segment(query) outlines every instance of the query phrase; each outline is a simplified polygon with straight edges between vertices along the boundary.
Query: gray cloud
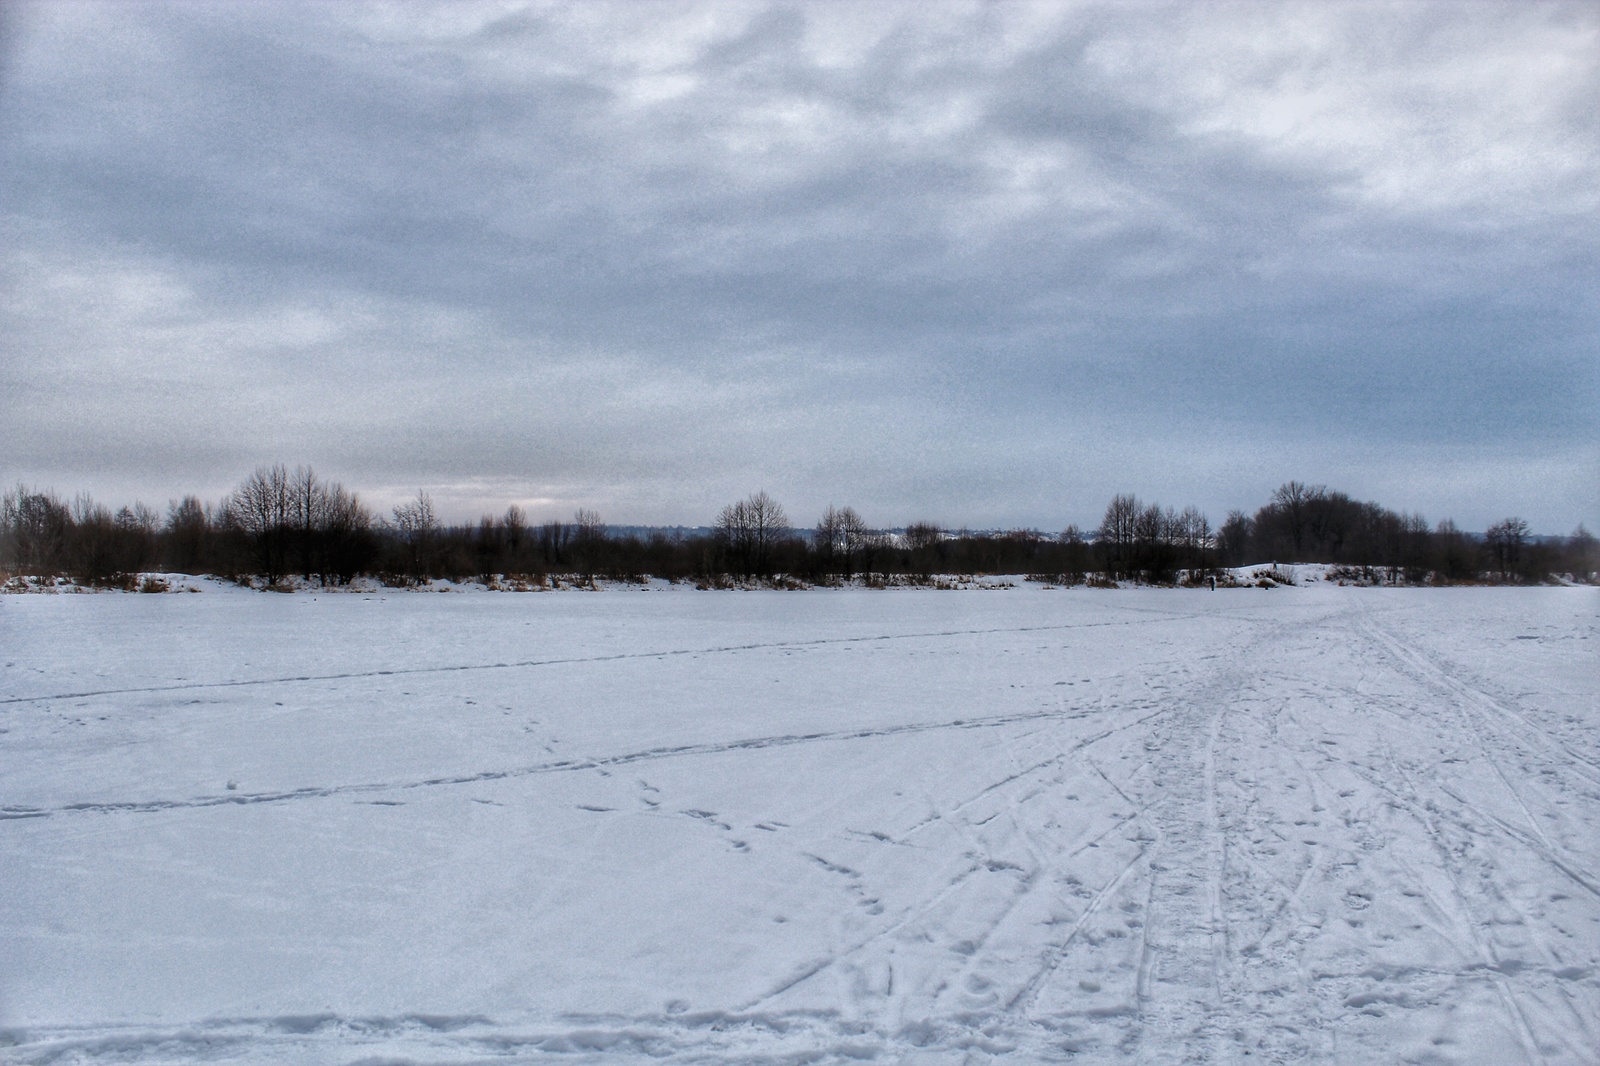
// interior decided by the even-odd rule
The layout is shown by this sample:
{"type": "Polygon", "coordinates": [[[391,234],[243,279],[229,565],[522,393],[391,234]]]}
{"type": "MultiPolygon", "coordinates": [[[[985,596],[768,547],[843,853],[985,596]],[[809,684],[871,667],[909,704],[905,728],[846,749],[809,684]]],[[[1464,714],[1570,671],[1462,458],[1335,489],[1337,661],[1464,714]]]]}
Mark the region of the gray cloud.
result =
{"type": "Polygon", "coordinates": [[[463,511],[519,498],[558,513],[589,503],[617,520],[700,522],[722,500],[765,485],[803,516],[831,499],[881,511],[880,520],[1056,524],[1094,519],[1109,493],[1128,489],[1213,510],[1255,505],[1281,480],[1298,476],[1480,526],[1514,510],[1551,529],[1600,520],[1595,299],[1600,173],[1598,18],[1588,5],[1049,6],[721,5],[523,6],[34,5],[15,17],[0,106],[0,202],[7,204],[0,473],[115,494],[221,490],[260,460],[305,461],[381,497],[421,481],[463,511]]]}

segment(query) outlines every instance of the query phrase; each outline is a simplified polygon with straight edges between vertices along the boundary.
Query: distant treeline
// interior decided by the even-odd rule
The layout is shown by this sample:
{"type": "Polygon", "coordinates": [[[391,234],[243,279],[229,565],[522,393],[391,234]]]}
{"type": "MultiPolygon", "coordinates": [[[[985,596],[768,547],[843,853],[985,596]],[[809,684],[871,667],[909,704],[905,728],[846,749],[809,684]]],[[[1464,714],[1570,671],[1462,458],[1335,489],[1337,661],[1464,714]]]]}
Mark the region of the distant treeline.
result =
{"type": "Polygon", "coordinates": [[[310,468],[261,467],[221,501],[208,505],[192,495],[171,503],[163,515],[140,503],[114,510],[81,494],[70,502],[20,485],[0,499],[0,569],[8,576],[68,577],[86,585],[129,586],[141,571],[212,574],[278,585],[291,578],[332,586],[367,574],[398,585],[440,578],[516,584],[542,583],[552,576],[630,580],[651,576],[718,587],[732,583],[930,580],[937,574],[1027,574],[1066,584],[1127,579],[1155,583],[1204,580],[1230,567],[1275,561],[1343,564],[1361,579],[1393,583],[1538,582],[1557,574],[1592,582],[1597,566],[1596,539],[1581,526],[1567,538],[1534,538],[1525,520],[1509,517],[1477,535],[1317,486],[1286,482],[1253,515],[1234,510],[1217,528],[1193,506],[1178,510],[1119,494],[1110,502],[1098,529],[971,531],[921,521],[891,532],[869,527],[852,507],[829,507],[811,528],[796,528],[778,502],[763,491],[723,508],[708,531],[611,534],[598,514],[580,509],[571,522],[531,523],[517,505],[467,526],[442,525],[426,492],[378,517],[340,484],[321,480],[310,468]]]}

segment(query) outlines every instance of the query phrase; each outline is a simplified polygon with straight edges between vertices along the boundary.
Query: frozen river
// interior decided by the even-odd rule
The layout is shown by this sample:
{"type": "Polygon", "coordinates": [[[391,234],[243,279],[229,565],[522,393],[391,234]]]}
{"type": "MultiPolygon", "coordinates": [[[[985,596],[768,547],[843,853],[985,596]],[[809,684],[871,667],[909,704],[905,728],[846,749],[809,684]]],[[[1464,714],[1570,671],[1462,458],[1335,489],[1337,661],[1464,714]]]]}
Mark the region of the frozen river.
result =
{"type": "Polygon", "coordinates": [[[1028,586],[999,591],[290,595],[246,593],[0,597],[0,1061],[8,1063],[908,1062],[1373,1063],[1600,1063],[1600,597],[1591,589],[1065,591],[1028,586]]]}

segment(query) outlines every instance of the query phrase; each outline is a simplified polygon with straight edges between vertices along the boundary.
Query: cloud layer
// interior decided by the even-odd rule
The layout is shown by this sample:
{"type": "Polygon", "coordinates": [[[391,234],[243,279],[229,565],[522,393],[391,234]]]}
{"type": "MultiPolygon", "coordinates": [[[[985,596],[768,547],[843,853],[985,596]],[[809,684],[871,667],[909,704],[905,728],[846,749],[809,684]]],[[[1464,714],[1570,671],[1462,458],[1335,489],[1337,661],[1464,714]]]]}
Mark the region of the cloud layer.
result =
{"type": "Polygon", "coordinates": [[[591,505],[614,521],[702,523],[726,500],[765,486],[803,520],[829,501],[854,504],[885,524],[921,517],[977,525],[1090,523],[1117,490],[1225,512],[1295,476],[1477,527],[1514,512],[1553,532],[1600,520],[1600,268],[1600,15],[1592,5],[450,4],[405,6],[53,4],[20,7],[9,20],[0,99],[0,192],[6,248],[0,297],[0,474],[118,497],[224,490],[260,461],[310,462],[381,502],[426,485],[456,518],[519,500],[544,517],[591,505]]]}

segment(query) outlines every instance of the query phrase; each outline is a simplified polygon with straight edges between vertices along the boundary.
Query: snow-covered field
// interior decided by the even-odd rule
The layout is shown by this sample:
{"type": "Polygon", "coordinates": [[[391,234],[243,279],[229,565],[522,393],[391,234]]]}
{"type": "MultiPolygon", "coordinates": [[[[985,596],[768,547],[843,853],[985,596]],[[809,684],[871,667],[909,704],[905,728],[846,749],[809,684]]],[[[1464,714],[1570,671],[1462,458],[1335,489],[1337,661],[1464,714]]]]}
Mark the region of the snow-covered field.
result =
{"type": "Polygon", "coordinates": [[[1267,590],[631,592],[589,594],[22,596],[0,598],[0,1063],[798,1062],[1019,1062],[1598,1063],[1600,1054],[1600,600],[1592,589],[1360,589],[1323,586],[1267,590]]]}

